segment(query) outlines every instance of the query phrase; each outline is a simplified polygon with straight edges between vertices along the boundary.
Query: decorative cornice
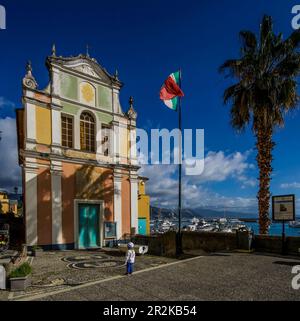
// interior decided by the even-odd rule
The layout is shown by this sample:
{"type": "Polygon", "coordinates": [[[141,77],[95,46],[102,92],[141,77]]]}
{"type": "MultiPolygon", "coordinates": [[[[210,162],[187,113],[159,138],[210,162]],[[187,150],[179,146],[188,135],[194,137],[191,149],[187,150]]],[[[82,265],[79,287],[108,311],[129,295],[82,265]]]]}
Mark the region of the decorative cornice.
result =
{"type": "Polygon", "coordinates": [[[53,109],[59,111],[61,111],[63,108],[63,106],[52,103],[50,105],[52,110],[53,109]]]}
{"type": "MultiPolygon", "coordinates": [[[[126,119],[122,114],[117,114],[113,112],[103,109],[96,107],[88,106],[83,104],[79,102],[74,101],[61,97],[59,97],[57,98],[63,102],[64,102],[72,104],[79,108],[85,108],[90,109],[96,112],[99,112],[104,113],[111,116],[117,116],[126,119]]],[[[64,106],[51,103],[46,103],[33,97],[31,97],[23,96],[24,102],[35,104],[38,103],[40,106],[49,108],[49,104],[53,109],[62,110],[63,107],[64,106]]],[[[118,123],[117,120],[116,123],[118,123]]],[[[125,123],[124,126],[126,126],[125,123]]]]}
{"type": "Polygon", "coordinates": [[[23,153],[23,157],[29,157],[39,159],[45,159],[53,161],[58,161],[71,163],[78,164],[82,164],[89,165],[97,167],[101,167],[119,170],[129,170],[138,171],[141,167],[129,164],[118,164],[102,162],[98,162],[97,160],[93,160],[89,159],[90,160],[80,158],[68,157],[61,155],[52,153],[52,152],[43,155],[43,153],[38,151],[32,150],[24,150],[23,153]],[[44,156],[47,155],[47,157],[44,156]]]}
{"type": "Polygon", "coordinates": [[[50,170],[51,174],[59,176],[61,176],[63,172],[62,167],[62,162],[60,161],[58,161],[51,159],[50,170]]]}
{"type": "Polygon", "coordinates": [[[62,97],[56,97],[63,102],[75,105],[76,107],[83,108],[91,109],[91,110],[103,113],[105,113],[112,116],[118,116],[123,118],[125,117],[121,114],[114,113],[113,111],[108,111],[108,110],[97,107],[95,107],[83,104],[77,101],[72,100],[62,97]]]}

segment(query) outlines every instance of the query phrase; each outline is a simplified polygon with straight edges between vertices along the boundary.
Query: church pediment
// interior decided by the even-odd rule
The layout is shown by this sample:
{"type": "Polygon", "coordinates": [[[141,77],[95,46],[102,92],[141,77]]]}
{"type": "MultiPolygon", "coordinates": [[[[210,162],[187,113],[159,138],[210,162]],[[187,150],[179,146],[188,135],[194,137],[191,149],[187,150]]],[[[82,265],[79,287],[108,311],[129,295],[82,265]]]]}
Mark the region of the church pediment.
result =
{"type": "Polygon", "coordinates": [[[50,63],[51,64],[56,63],[63,67],[63,68],[68,69],[77,73],[77,72],[89,77],[92,77],[101,81],[109,84],[113,83],[122,87],[122,83],[114,76],[109,74],[95,59],[84,55],[80,55],[76,57],[66,57],[68,58],[52,56],[48,58],[50,63]]]}
{"type": "Polygon", "coordinates": [[[67,67],[70,68],[76,71],[78,71],[86,75],[91,76],[96,78],[101,79],[100,75],[96,72],[95,71],[90,65],[83,63],[85,64],[80,64],[73,66],[71,66],[67,67]]]}
{"type": "Polygon", "coordinates": [[[67,62],[62,65],[66,68],[85,75],[86,76],[95,78],[109,84],[113,81],[113,77],[97,63],[92,61],[87,61],[86,62],[84,58],[79,60],[71,61],[67,62]]]}

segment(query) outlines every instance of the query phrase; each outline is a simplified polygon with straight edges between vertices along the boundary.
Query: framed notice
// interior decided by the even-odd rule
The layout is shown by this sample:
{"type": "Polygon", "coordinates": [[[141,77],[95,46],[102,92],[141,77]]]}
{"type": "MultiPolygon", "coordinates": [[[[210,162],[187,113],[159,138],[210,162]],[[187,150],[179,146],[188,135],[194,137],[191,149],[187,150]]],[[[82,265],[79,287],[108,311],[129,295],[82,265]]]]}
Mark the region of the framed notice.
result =
{"type": "Polygon", "coordinates": [[[116,222],[104,222],[104,230],[105,238],[116,238],[116,222]]]}
{"type": "Polygon", "coordinates": [[[291,195],[287,195],[273,196],[272,199],[272,217],[273,221],[282,221],[280,222],[289,221],[294,221],[295,219],[295,195],[293,194],[291,195]]]}

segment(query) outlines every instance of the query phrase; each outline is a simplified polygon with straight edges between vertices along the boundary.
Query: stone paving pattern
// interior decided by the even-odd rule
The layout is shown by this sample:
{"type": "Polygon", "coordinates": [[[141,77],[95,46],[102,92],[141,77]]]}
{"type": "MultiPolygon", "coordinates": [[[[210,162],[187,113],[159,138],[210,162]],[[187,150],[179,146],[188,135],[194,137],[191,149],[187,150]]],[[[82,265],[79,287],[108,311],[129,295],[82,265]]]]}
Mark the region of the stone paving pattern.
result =
{"type": "MultiPolygon", "coordinates": [[[[110,250],[82,251],[56,251],[42,252],[39,256],[34,258],[32,265],[33,270],[32,279],[32,286],[26,290],[26,294],[32,294],[47,292],[70,287],[92,281],[104,279],[125,273],[125,265],[121,266],[121,264],[125,264],[125,253],[120,252],[117,250],[112,249],[110,250]],[[74,256],[93,257],[94,255],[101,256],[101,259],[82,260],[88,262],[92,261],[99,262],[104,262],[107,260],[112,260],[117,262],[118,266],[114,267],[85,269],[84,270],[80,269],[69,268],[68,265],[72,262],[66,262],[61,259],[74,256]]],[[[135,269],[139,270],[164,264],[175,261],[175,259],[146,255],[144,256],[138,256],[135,269]]],[[[0,291],[0,300],[7,300],[9,293],[8,291],[0,291]]],[[[14,297],[25,294],[24,292],[13,293],[14,297]]]]}
{"type": "Polygon", "coordinates": [[[71,300],[78,301],[87,301],[104,300],[109,301],[134,300],[141,301],[148,300],[152,301],[161,300],[177,301],[194,300],[245,300],[249,301],[256,300],[262,301],[269,300],[300,300],[300,290],[294,290],[291,286],[292,276],[291,272],[292,266],[300,264],[299,260],[264,255],[246,254],[238,254],[223,254],[207,256],[191,261],[183,261],[179,264],[168,266],[162,268],[115,280],[64,293],[51,296],[41,299],[45,301],[67,301],[71,300]]]}
{"type": "MultiPolygon", "coordinates": [[[[293,276],[291,270],[294,265],[300,265],[300,258],[290,258],[271,255],[260,254],[216,253],[197,258],[191,261],[182,261],[174,265],[167,265],[177,260],[162,257],[144,256],[137,258],[136,270],[142,270],[152,267],[164,265],[155,270],[143,271],[135,275],[122,277],[118,279],[105,281],[104,283],[92,285],[82,288],[71,287],[65,285],[48,288],[41,288],[31,287],[27,293],[32,295],[42,293],[47,293],[48,297],[40,298],[41,301],[91,301],[102,300],[107,301],[130,300],[145,301],[168,300],[172,301],[201,300],[300,300],[300,290],[292,290],[291,283],[293,276]],[[71,289],[71,291],[53,295],[49,292],[61,289],[71,289]]],[[[124,267],[118,268],[103,268],[88,270],[76,270],[67,268],[67,262],[63,262],[60,258],[73,255],[87,255],[100,254],[100,252],[47,252],[33,261],[34,274],[33,279],[34,284],[41,284],[45,285],[54,280],[62,279],[72,281],[74,286],[79,283],[110,278],[124,273],[124,267]]],[[[124,256],[117,256],[113,252],[115,260],[124,261],[124,256]]],[[[0,299],[5,300],[4,292],[0,290],[0,299]]]]}

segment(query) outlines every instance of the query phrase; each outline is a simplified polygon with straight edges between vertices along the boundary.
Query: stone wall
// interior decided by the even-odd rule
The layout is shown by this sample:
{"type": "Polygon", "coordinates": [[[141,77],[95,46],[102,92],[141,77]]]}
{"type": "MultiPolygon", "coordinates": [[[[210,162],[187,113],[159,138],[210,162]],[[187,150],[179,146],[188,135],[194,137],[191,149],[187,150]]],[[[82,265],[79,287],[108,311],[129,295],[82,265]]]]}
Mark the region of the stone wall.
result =
{"type": "MultiPolygon", "coordinates": [[[[183,250],[193,250],[200,249],[207,252],[224,251],[231,251],[239,249],[244,250],[248,247],[242,247],[246,244],[241,242],[236,234],[234,233],[188,232],[182,232],[182,242],[183,250]]],[[[135,244],[145,245],[149,245],[149,254],[161,256],[165,256],[174,257],[176,254],[176,232],[169,232],[161,235],[149,236],[136,235],[132,240],[135,244]]],[[[251,246],[255,251],[282,254],[282,241],[280,236],[273,236],[255,235],[251,246]]],[[[300,255],[300,237],[286,237],[286,244],[285,248],[286,254],[296,255],[300,255]]]]}
{"type": "Polygon", "coordinates": [[[220,233],[200,232],[202,233],[196,232],[182,232],[182,242],[183,250],[188,250],[201,249],[208,252],[212,252],[224,250],[232,250],[237,249],[237,239],[235,233],[220,233]]]}
{"type": "MultiPolygon", "coordinates": [[[[278,253],[282,253],[282,240],[281,236],[272,236],[260,235],[256,235],[254,239],[253,246],[254,247],[256,251],[263,252],[278,253]]],[[[300,255],[300,237],[286,237],[285,246],[284,245],[285,252],[286,254],[299,255],[300,255]]]]}
{"type": "Polygon", "coordinates": [[[159,235],[149,236],[137,235],[132,238],[132,242],[139,245],[147,245],[149,248],[148,253],[152,255],[165,256],[170,257],[174,257],[176,253],[176,233],[174,232],[169,232],[159,235]]]}

